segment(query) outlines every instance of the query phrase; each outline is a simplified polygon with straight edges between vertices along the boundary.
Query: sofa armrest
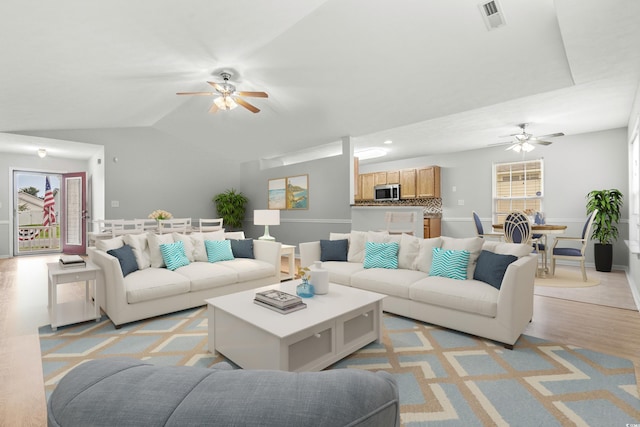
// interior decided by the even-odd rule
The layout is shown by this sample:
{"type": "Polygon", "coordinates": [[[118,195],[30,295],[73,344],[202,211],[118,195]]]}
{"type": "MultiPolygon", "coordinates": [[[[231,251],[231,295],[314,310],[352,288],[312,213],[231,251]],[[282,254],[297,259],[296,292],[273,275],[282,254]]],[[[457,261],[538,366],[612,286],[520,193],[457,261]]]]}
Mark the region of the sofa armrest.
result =
{"type": "Polygon", "coordinates": [[[89,258],[92,262],[101,268],[101,275],[103,280],[101,284],[101,298],[101,305],[107,314],[109,314],[110,303],[112,305],[119,301],[126,301],[126,291],[124,283],[124,278],[120,264],[118,259],[104,252],[93,247],[87,249],[89,258]]]}
{"type": "Polygon", "coordinates": [[[520,258],[509,265],[503,278],[498,299],[498,317],[507,322],[511,322],[515,319],[519,319],[522,322],[529,322],[533,315],[533,306],[534,284],[535,276],[537,265],[537,255],[527,255],[520,258]]]}
{"type": "Polygon", "coordinates": [[[269,263],[274,265],[278,282],[280,280],[281,262],[281,243],[277,242],[255,239],[253,240],[254,248],[254,256],[255,258],[269,263]]]}
{"type": "Polygon", "coordinates": [[[321,252],[320,241],[314,241],[312,242],[305,242],[299,244],[300,257],[300,263],[301,267],[308,267],[312,265],[315,261],[320,261],[321,256],[321,252]]]}

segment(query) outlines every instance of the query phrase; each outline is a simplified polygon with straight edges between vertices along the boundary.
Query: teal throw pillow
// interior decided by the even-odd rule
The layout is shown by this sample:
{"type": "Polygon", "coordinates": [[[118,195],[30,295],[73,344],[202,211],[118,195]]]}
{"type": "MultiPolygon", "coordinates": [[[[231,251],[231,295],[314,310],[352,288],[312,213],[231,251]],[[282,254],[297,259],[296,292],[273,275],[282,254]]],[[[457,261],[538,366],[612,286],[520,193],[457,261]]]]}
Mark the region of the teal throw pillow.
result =
{"type": "Polygon", "coordinates": [[[395,242],[384,243],[366,242],[365,249],[364,268],[375,268],[398,269],[398,256],[399,244],[395,242]]]}
{"type": "Polygon", "coordinates": [[[173,243],[160,244],[159,247],[165,264],[168,269],[173,271],[180,267],[185,266],[191,264],[185,253],[184,245],[182,241],[178,241],[173,243]]]}
{"type": "Polygon", "coordinates": [[[131,246],[126,244],[119,248],[108,250],[106,253],[118,259],[124,277],[133,272],[139,270],[138,265],[133,251],[131,246]]]}
{"type": "Polygon", "coordinates": [[[234,258],[233,253],[231,247],[231,242],[228,240],[205,240],[205,244],[207,255],[208,261],[212,263],[220,261],[233,260],[234,258]]]}
{"type": "Polygon", "coordinates": [[[478,258],[473,279],[485,282],[498,289],[500,289],[503,278],[507,268],[510,264],[518,259],[515,255],[498,254],[484,250],[483,249],[478,258]]]}
{"type": "Polygon", "coordinates": [[[467,280],[467,268],[470,256],[470,252],[465,250],[445,250],[437,247],[432,250],[433,255],[431,268],[429,272],[429,276],[437,276],[460,280],[467,280]]]}

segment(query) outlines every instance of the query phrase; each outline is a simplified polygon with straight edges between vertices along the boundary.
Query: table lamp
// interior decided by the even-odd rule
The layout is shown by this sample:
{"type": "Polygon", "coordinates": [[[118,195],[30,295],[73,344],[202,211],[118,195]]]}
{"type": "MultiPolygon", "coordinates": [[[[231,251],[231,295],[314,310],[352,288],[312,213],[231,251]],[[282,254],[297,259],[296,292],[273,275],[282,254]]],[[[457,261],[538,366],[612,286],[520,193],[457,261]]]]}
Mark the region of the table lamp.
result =
{"type": "Polygon", "coordinates": [[[259,237],[259,240],[264,240],[275,241],[275,238],[269,235],[269,225],[280,225],[280,210],[254,210],[254,225],[265,225],[265,232],[263,236],[259,237]]]}

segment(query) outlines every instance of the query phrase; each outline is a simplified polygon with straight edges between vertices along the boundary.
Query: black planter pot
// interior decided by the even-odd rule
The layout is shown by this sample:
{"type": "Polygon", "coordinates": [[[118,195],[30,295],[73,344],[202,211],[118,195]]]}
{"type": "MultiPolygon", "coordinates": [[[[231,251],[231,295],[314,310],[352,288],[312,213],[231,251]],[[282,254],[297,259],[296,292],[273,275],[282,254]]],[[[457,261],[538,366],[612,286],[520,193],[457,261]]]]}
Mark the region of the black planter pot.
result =
{"type": "Polygon", "coordinates": [[[594,243],[594,249],[595,267],[597,271],[604,272],[610,272],[612,268],[613,256],[613,244],[594,243]]]}

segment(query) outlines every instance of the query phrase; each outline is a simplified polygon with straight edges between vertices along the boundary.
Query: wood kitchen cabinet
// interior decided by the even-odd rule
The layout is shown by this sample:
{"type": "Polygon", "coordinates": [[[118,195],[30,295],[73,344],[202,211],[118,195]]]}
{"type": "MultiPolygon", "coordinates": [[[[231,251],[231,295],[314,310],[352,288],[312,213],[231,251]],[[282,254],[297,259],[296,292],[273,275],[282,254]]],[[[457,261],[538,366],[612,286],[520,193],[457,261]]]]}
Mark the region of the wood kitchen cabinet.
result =
{"type": "Polygon", "coordinates": [[[424,238],[432,238],[441,236],[441,218],[423,218],[424,224],[424,238]]]}
{"type": "Polygon", "coordinates": [[[373,200],[374,198],[375,174],[375,173],[360,174],[361,180],[361,200],[373,200]]]}
{"type": "Polygon", "coordinates": [[[399,171],[388,171],[386,172],[387,178],[387,184],[400,184],[400,176],[399,171]]]}
{"type": "Polygon", "coordinates": [[[400,178],[400,193],[401,199],[416,199],[416,169],[404,169],[399,172],[400,178]]]}
{"type": "Polygon", "coordinates": [[[374,174],[374,185],[384,185],[388,183],[387,180],[387,172],[377,172],[375,173],[374,174]]]}
{"type": "Polygon", "coordinates": [[[440,197],[440,167],[436,166],[431,166],[431,167],[419,169],[417,171],[416,186],[416,198],[425,198],[440,197]]]}

